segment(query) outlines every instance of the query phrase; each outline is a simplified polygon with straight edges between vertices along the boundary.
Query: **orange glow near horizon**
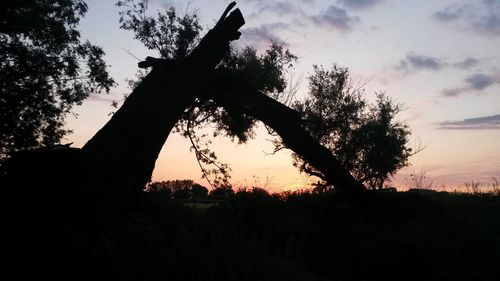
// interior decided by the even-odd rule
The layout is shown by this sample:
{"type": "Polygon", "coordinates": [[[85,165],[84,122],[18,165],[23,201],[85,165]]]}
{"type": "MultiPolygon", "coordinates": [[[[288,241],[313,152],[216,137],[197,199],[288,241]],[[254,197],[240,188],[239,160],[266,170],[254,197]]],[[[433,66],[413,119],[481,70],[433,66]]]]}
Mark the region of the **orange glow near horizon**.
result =
{"type": "MultiPolygon", "coordinates": [[[[424,170],[433,183],[435,189],[453,189],[463,187],[465,182],[478,181],[484,186],[491,185],[493,176],[500,180],[500,155],[492,153],[498,145],[495,140],[500,139],[500,130],[479,130],[473,133],[451,130],[426,129],[429,135],[435,136],[428,144],[426,149],[412,157],[410,161],[412,166],[401,169],[388,185],[404,190],[413,187],[409,175],[424,170]],[[476,143],[477,147],[466,149],[472,143],[476,143]],[[461,146],[465,149],[455,149],[461,146]]],[[[273,155],[268,154],[274,150],[270,139],[272,139],[264,128],[257,128],[256,133],[256,139],[249,140],[247,144],[240,145],[232,142],[228,138],[220,137],[214,140],[213,147],[220,160],[229,164],[232,170],[231,184],[236,188],[259,186],[274,192],[305,189],[309,188],[316,180],[298,172],[296,168],[292,166],[291,151],[283,150],[273,155]]],[[[178,134],[171,134],[160,154],[151,180],[156,181],[180,179],[191,179],[205,186],[210,187],[207,181],[201,178],[201,173],[193,153],[189,151],[190,143],[178,134]]],[[[67,142],[74,142],[73,146],[80,147],[109,119],[108,113],[112,110],[109,105],[94,101],[86,101],[87,105],[92,107],[102,113],[85,111],[79,112],[79,118],[69,120],[76,132],[67,138],[67,142]]]]}

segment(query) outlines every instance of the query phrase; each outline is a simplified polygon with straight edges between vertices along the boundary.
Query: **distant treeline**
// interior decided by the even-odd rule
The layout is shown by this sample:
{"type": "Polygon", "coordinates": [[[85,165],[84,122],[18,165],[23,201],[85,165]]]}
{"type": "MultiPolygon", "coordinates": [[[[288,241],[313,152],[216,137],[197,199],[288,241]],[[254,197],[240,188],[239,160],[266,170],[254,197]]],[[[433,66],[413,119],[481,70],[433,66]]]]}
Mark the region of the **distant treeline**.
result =
{"type": "Polygon", "coordinates": [[[164,198],[179,199],[224,199],[235,193],[231,186],[223,186],[214,188],[209,191],[208,188],[197,183],[192,180],[184,179],[186,180],[173,180],[154,182],[149,183],[146,187],[146,191],[149,192],[154,193],[164,198]]]}

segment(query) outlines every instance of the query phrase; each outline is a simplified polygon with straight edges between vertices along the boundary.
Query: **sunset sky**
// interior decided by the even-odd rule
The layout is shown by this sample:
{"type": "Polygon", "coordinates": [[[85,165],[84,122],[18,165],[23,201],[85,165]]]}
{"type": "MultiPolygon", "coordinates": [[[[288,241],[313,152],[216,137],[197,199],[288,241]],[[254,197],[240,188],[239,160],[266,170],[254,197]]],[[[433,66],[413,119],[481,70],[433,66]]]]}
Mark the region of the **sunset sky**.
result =
{"type": "MultiPolygon", "coordinates": [[[[434,180],[436,188],[458,186],[467,181],[479,181],[485,185],[500,177],[500,0],[469,1],[352,0],[325,1],[315,0],[281,1],[259,0],[239,0],[238,5],[246,20],[238,45],[251,45],[263,51],[272,39],[284,41],[287,47],[300,58],[293,72],[295,78],[303,78],[297,98],[305,97],[308,90],[307,78],[315,64],[328,68],[333,63],[349,67],[355,79],[366,83],[367,99],[374,100],[376,91],[384,91],[389,96],[405,104],[407,109],[400,114],[399,119],[407,122],[412,128],[412,146],[422,142],[427,148],[411,158],[411,166],[402,170],[394,180],[394,185],[406,188],[412,184],[407,180],[410,172],[424,170],[434,180]]],[[[75,131],[65,139],[80,148],[109,118],[109,113],[114,110],[110,105],[113,100],[123,101],[123,95],[129,92],[125,78],[134,78],[138,61],[133,57],[159,56],[133,41],[133,33],[119,29],[118,10],[114,0],[86,0],[90,9],[80,25],[82,37],[104,48],[112,76],[120,84],[107,95],[94,95],[74,110],[78,117],[69,116],[67,127],[75,131]]],[[[275,155],[267,155],[273,148],[265,129],[257,129],[257,138],[241,146],[223,138],[215,140],[213,148],[221,160],[230,164],[232,171],[232,183],[236,186],[258,185],[276,191],[307,187],[311,179],[299,173],[292,165],[289,151],[282,151],[275,155]]],[[[153,180],[181,179],[189,178],[204,184],[194,156],[189,150],[189,142],[174,133],[169,138],[157,162],[153,180]]],[[[216,0],[171,1],[152,0],[149,7],[150,13],[173,5],[181,14],[187,10],[198,12],[205,32],[211,27],[230,1],[216,0]]]]}

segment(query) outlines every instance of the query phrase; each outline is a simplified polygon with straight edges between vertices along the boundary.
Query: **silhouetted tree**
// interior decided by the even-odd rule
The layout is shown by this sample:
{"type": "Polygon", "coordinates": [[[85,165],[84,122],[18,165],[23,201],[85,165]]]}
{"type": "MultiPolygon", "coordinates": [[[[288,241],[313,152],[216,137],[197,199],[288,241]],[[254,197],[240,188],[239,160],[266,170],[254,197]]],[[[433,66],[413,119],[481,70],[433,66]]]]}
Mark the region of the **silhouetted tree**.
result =
{"type": "Polygon", "coordinates": [[[87,6],[83,0],[55,0],[51,1],[34,0],[30,1],[1,1],[0,8],[0,152],[0,158],[5,158],[10,152],[58,143],[69,131],[63,127],[66,114],[70,112],[73,105],[79,104],[92,93],[107,92],[114,82],[109,76],[106,65],[103,59],[104,51],[99,47],[81,39],[77,27],[80,19],[87,12],[87,6]]]}
{"type": "Polygon", "coordinates": [[[167,198],[180,199],[202,199],[207,198],[208,194],[208,189],[201,185],[196,183],[192,180],[168,180],[170,181],[153,182],[148,184],[145,191],[159,193],[167,198]]]}
{"type": "MultiPolygon", "coordinates": [[[[192,149],[197,159],[204,178],[213,186],[223,186],[228,185],[230,168],[227,164],[220,162],[210,146],[211,142],[209,135],[198,133],[209,126],[216,128],[212,136],[224,135],[242,144],[254,136],[255,119],[238,111],[233,110],[229,107],[224,108],[217,104],[209,97],[201,95],[194,99],[175,126],[177,132],[190,140],[192,149]]],[[[133,31],[135,38],[144,44],[148,49],[156,51],[164,59],[175,61],[184,58],[198,42],[202,29],[196,13],[186,13],[183,17],[178,17],[174,8],[168,8],[163,11],[159,11],[153,16],[145,15],[149,5],[147,0],[125,0],[117,2],[117,6],[124,9],[120,12],[121,28],[133,31]]],[[[287,69],[295,62],[296,57],[280,43],[272,42],[270,47],[262,54],[258,54],[254,48],[232,49],[223,59],[216,69],[220,73],[224,73],[225,77],[252,82],[246,86],[256,91],[261,91],[275,98],[279,98],[285,94],[287,69]]],[[[139,78],[144,76],[146,72],[140,72],[139,78]]],[[[137,81],[132,81],[134,87],[137,81]]]]}
{"type": "Polygon", "coordinates": [[[190,195],[192,200],[193,199],[204,199],[208,197],[208,189],[205,187],[199,184],[195,183],[192,184],[190,195]]]}
{"type": "Polygon", "coordinates": [[[222,186],[212,189],[209,193],[209,197],[213,199],[225,199],[231,196],[232,195],[234,195],[234,190],[229,186],[222,186]]]}
{"type": "MultiPolygon", "coordinates": [[[[409,157],[419,150],[415,151],[408,145],[410,132],[408,125],[395,119],[397,114],[401,111],[401,106],[380,92],[374,104],[369,104],[364,96],[365,92],[361,85],[353,85],[348,69],[334,65],[329,71],[315,65],[313,73],[309,78],[310,93],[303,101],[296,102],[294,106],[303,117],[303,126],[311,135],[315,139],[330,150],[341,162],[344,167],[358,180],[372,188],[382,188],[387,179],[401,168],[407,166],[409,157]]],[[[301,171],[326,181],[325,175],[307,162],[299,154],[294,154],[294,164],[301,171]]],[[[284,144],[277,142],[278,149],[284,144]]],[[[324,182],[319,184],[324,186],[324,182]]]]}

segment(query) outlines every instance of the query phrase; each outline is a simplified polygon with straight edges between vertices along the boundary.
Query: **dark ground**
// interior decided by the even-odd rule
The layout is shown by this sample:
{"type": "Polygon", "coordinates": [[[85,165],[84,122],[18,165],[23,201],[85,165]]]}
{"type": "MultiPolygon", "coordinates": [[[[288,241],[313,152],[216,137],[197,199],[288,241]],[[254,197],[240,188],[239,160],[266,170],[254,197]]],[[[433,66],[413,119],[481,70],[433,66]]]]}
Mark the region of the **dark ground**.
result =
{"type": "Polygon", "coordinates": [[[394,193],[376,192],[355,198],[330,193],[316,194],[305,193],[270,195],[259,188],[244,192],[238,192],[217,206],[207,209],[190,208],[164,196],[159,192],[144,193],[125,214],[83,224],[74,223],[39,239],[41,244],[48,245],[34,250],[45,252],[34,261],[29,258],[30,249],[24,247],[26,263],[14,263],[19,269],[18,277],[38,277],[55,272],[72,280],[98,276],[112,280],[377,280],[499,280],[500,276],[500,196],[439,193],[423,194],[407,192],[394,193]],[[42,268],[42,275],[36,272],[42,268]]]}

